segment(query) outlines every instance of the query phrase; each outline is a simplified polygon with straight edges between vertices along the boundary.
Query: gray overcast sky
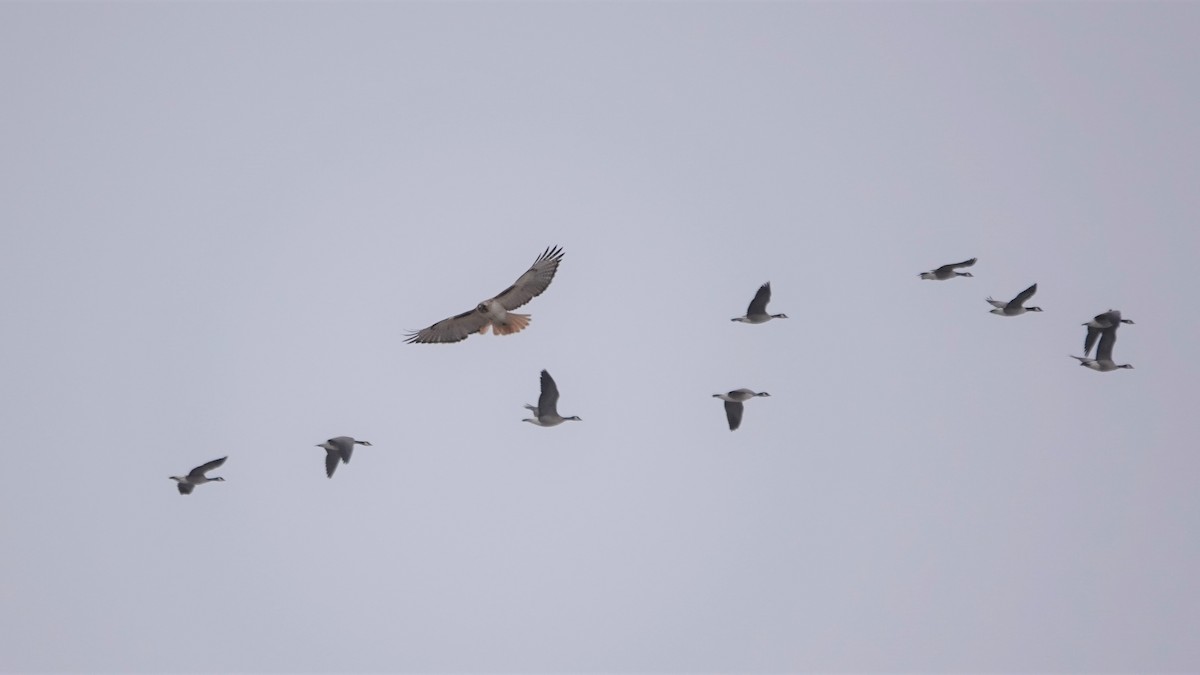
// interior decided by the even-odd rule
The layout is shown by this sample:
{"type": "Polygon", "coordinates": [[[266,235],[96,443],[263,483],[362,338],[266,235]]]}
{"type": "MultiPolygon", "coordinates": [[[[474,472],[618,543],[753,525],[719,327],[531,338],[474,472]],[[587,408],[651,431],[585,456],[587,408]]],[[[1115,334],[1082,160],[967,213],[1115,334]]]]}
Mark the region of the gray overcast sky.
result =
{"type": "Polygon", "coordinates": [[[0,4],[0,272],[2,421],[9,443],[0,493],[0,671],[1200,671],[1200,453],[1195,440],[1196,255],[1200,250],[1200,4],[1194,3],[242,3],[11,3],[0,4]],[[567,254],[525,333],[446,346],[404,345],[403,336],[501,291],[551,244],[567,254]],[[1121,329],[1116,358],[1137,368],[1100,375],[1077,366],[1086,319],[1113,306],[1138,323],[1121,329]],[[585,420],[548,430],[521,423],[544,367],[559,381],[562,411],[585,420]],[[167,477],[228,453],[224,481],[181,498],[167,477]],[[374,442],[328,481],[318,443],[343,433],[374,442]],[[730,323],[767,279],[787,320],[754,326],[730,323]],[[745,386],[773,394],[748,403],[742,429],[730,434],[714,393],[745,386]],[[985,296],[1009,298],[1035,281],[1043,314],[992,317],[985,296]],[[975,255],[974,279],[927,283],[916,273],[975,255]]]}

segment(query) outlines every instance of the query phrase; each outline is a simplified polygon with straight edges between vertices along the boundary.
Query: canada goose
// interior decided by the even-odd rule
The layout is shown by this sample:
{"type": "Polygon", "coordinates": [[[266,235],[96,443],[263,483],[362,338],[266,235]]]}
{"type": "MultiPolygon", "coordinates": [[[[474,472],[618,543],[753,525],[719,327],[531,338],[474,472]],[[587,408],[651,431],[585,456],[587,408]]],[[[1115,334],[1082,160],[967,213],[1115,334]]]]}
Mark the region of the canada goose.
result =
{"type": "Polygon", "coordinates": [[[713,394],[713,397],[719,398],[723,400],[729,426],[730,430],[733,431],[739,428],[742,419],[743,411],[743,402],[755,397],[767,397],[771,395],[766,392],[755,392],[746,388],[733,390],[723,394],[713,394]]]}
{"type": "Polygon", "coordinates": [[[1093,360],[1084,357],[1070,356],[1079,360],[1081,365],[1100,372],[1108,372],[1123,368],[1132,369],[1132,364],[1115,364],[1112,359],[1112,352],[1115,345],[1118,324],[1101,330],[1101,335],[1097,349],[1097,358],[1093,360]]]}
{"type": "Polygon", "coordinates": [[[227,456],[203,464],[194,468],[185,476],[172,476],[168,478],[176,481],[178,490],[181,495],[186,495],[191,494],[195,486],[209,482],[218,481],[224,481],[223,477],[209,477],[204,474],[208,471],[213,470],[221,466],[226,461],[227,456]]]}
{"type": "Polygon", "coordinates": [[[550,284],[564,254],[560,248],[548,248],[517,281],[493,298],[481,302],[473,309],[438,322],[422,330],[410,332],[407,336],[406,343],[453,343],[461,341],[474,333],[485,334],[490,325],[495,335],[507,335],[519,332],[528,326],[531,315],[514,313],[510,311],[524,305],[544,292],[550,284]]]}
{"type": "Polygon", "coordinates": [[[1112,328],[1115,330],[1121,323],[1130,324],[1134,324],[1133,320],[1122,319],[1120,310],[1111,310],[1095,316],[1092,320],[1081,325],[1088,326],[1087,334],[1085,338],[1085,356],[1087,356],[1104,329],[1112,328]]]}
{"type": "Polygon", "coordinates": [[[991,313],[1003,316],[1014,316],[1022,314],[1026,312],[1039,312],[1044,311],[1040,308],[1031,306],[1026,308],[1022,305],[1037,292],[1037,285],[1036,283],[1031,286],[1020,293],[1012,300],[1008,302],[997,301],[988,296],[987,301],[996,308],[990,311],[991,313]]]}
{"type": "Polygon", "coordinates": [[[556,408],[559,397],[559,392],[555,382],[546,369],[542,370],[540,376],[540,383],[541,391],[538,406],[527,405],[523,406],[533,412],[534,418],[526,418],[522,420],[543,427],[553,427],[565,421],[583,421],[577,416],[563,417],[559,415],[556,408]]]}
{"type": "Polygon", "coordinates": [[[786,314],[768,314],[766,308],[771,298],[771,292],[770,281],[760,287],[748,307],[746,314],[740,317],[735,317],[730,321],[758,324],[764,323],[772,319],[783,318],[788,318],[786,314]]]}
{"type": "Polygon", "coordinates": [[[970,272],[957,272],[955,268],[972,266],[977,262],[977,258],[973,258],[966,261],[957,263],[947,264],[927,272],[920,273],[919,278],[927,280],[948,280],[959,276],[966,277],[974,277],[970,272]]]}
{"type": "Polygon", "coordinates": [[[327,453],[325,462],[327,477],[331,478],[338,466],[339,459],[344,463],[349,464],[355,444],[367,446],[373,445],[368,441],[358,440],[351,437],[341,436],[332,438],[317,446],[325,449],[327,453]]]}

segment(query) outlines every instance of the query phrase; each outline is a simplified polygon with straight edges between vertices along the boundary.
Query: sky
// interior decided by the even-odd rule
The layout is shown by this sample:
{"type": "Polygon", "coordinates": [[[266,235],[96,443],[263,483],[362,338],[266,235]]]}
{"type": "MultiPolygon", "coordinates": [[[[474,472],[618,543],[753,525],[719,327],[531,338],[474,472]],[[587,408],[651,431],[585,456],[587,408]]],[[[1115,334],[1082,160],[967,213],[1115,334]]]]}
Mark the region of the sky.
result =
{"type": "Polygon", "coordinates": [[[1200,670],[1200,450],[1195,443],[1195,267],[1200,244],[1200,3],[515,3],[8,3],[0,4],[0,402],[8,449],[0,490],[0,672],[1179,672],[1200,670]],[[552,244],[566,256],[523,333],[446,345],[404,345],[404,336],[502,291],[552,244]],[[1136,368],[1100,374],[1078,366],[1086,320],[1112,307],[1125,312],[1114,357],[1136,368]],[[558,381],[561,413],[584,420],[546,429],[523,423],[544,368],[558,381]],[[220,481],[181,498],[168,477],[227,454],[220,481]],[[372,441],[328,480],[319,443],[341,434],[372,441]],[[732,322],[766,280],[785,319],[755,326],[732,322]],[[741,429],[729,432],[717,393],[743,387],[771,393],[747,403],[741,429]],[[984,298],[1010,298],[1036,281],[1039,313],[997,318],[984,298]],[[923,282],[917,273],[973,256],[973,278],[923,282]]]}

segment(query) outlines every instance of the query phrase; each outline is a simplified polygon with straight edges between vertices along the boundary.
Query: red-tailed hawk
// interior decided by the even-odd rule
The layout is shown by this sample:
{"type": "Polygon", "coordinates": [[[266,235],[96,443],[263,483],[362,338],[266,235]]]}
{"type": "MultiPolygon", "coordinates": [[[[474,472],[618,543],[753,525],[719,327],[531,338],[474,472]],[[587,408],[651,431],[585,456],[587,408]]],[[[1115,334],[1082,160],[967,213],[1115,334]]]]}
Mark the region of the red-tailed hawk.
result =
{"type": "Polygon", "coordinates": [[[485,334],[490,325],[496,335],[507,335],[519,332],[528,326],[531,317],[527,314],[518,314],[510,311],[522,306],[545,291],[553,279],[563,255],[560,247],[547,248],[535,261],[532,266],[509,287],[491,299],[481,302],[473,309],[438,322],[427,328],[409,333],[405,343],[452,343],[461,341],[474,333],[485,334]]]}

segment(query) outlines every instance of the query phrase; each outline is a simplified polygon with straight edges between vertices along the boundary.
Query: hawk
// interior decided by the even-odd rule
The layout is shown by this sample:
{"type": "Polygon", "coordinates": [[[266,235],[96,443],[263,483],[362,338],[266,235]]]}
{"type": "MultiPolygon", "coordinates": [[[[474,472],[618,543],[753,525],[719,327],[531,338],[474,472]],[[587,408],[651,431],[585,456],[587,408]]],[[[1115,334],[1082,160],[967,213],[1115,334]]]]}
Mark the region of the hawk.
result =
{"type": "Polygon", "coordinates": [[[405,343],[453,343],[462,341],[474,333],[485,334],[490,326],[495,335],[507,335],[519,332],[527,327],[531,317],[527,314],[518,314],[511,311],[524,305],[545,291],[553,279],[563,255],[561,247],[548,248],[534,261],[533,265],[510,286],[494,297],[479,303],[474,309],[440,321],[424,329],[408,333],[405,343]]]}

